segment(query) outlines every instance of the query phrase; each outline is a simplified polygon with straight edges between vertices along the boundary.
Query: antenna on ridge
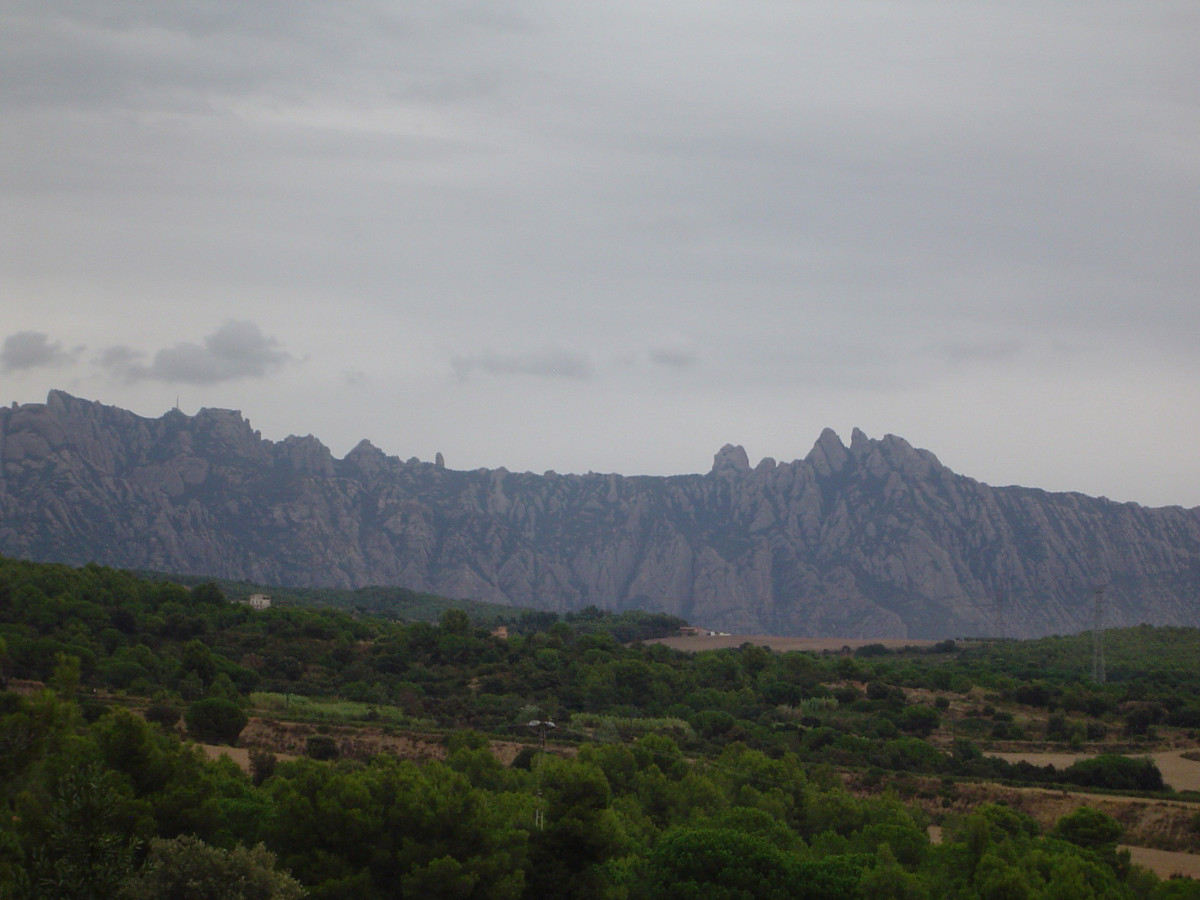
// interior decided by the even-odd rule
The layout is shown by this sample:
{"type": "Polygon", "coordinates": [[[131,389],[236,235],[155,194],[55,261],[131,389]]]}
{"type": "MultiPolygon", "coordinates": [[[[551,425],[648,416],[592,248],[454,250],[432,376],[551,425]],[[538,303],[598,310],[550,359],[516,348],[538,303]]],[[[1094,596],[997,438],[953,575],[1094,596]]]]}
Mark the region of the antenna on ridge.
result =
{"type": "Polygon", "coordinates": [[[1105,596],[1106,584],[1101,584],[1093,589],[1092,655],[1092,680],[1098,684],[1104,684],[1106,680],[1104,648],[1105,606],[1105,596]]]}

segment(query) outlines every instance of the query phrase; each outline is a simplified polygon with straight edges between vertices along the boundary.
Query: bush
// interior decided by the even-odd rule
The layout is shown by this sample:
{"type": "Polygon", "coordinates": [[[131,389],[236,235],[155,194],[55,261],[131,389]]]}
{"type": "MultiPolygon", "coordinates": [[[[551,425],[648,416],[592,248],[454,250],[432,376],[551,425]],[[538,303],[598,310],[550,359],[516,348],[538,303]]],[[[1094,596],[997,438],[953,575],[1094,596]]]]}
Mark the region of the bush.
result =
{"type": "Polygon", "coordinates": [[[1066,741],[1070,739],[1071,734],[1065,714],[1059,713],[1054,713],[1049,716],[1046,727],[1046,739],[1052,741],[1066,741]]]}
{"type": "Polygon", "coordinates": [[[520,750],[510,765],[511,768],[515,769],[528,771],[532,769],[533,761],[538,753],[537,747],[527,746],[520,750]]]}
{"type": "Polygon", "coordinates": [[[184,717],[189,733],[199,741],[234,744],[248,721],[246,714],[235,702],[222,698],[206,698],[194,702],[188,707],[184,717]]]}
{"type": "Polygon", "coordinates": [[[875,658],[890,655],[894,652],[881,643],[871,643],[859,647],[855,652],[856,656],[862,658],[875,658]]]}
{"type": "Polygon", "coordinates": [[[146,865],[125,883],[121,896],[125,900],[156,900],[167,897],[182,900],[207,900],[216,896],[233,900],[297,900],[304,895],[303,887],[287,873],[277,870],[275,856],[260,846],[250,849],[236,845],[231,851],[213,847],[192,836],[181,836],[171,840],[152,839],[146,865]]]}
{"type": "Polygon", "coordinates": [[[314,760],[329,761],[337,759],[340,754],[337,742],[331,735],[318,734],[307,737],[305,745],[305,755],[314,760]]]}
{"type": "Polygon", "coordinates": [[[1023,705],[1037,707],[1046,707],[1050,701],[1050,693],[1046,686],[1038,683],[1026,684],[1017,687],[1013,694],[1013,698],[1019,703],[1023,705]]]}
{"type": "Polygon", "coordinates": [[[255,786],[259,786],[269,778],[273,776],[276,770],[278,761],[274,753],[260,748],[252,748],[249,753],[249,758],[252,780],[255,786]]]}
{"type": "Polygon", "coordinates": [[[1164,786],[1162,775],[1156,764],[1149,758],[1131,758],[1115,754],[1103,754],[1090,759],[1079,760],[1062,772],[1062,780],[1072,784],[1116,790],[1162,791],[1164,786]]]}
{"type": "Polygon", "coordinates": [[[934,731],[940,724],[940,717],[937,711],[930,707],[917,705],[905,708],[898,717],[897,725],[902,730],[925,738],[934,731]]]}
{"type": "Polygon", "coordinates": [[[1116,820],[1104,813],[1087,807],[1081,807],[1059,820],[1054,830],[1056,835],[1073,844],[1090,849],[1094,849],[1115,844],[1124,829],[1116,820]]]}
{"type": "Polygon", "coordinates": [[[145,713],[145,720],[158,724],[163,728],[169,730],[178,722],[181,716],[180,710],[171,703],[163,701],[154,701],[147,709],[145,713]]]}

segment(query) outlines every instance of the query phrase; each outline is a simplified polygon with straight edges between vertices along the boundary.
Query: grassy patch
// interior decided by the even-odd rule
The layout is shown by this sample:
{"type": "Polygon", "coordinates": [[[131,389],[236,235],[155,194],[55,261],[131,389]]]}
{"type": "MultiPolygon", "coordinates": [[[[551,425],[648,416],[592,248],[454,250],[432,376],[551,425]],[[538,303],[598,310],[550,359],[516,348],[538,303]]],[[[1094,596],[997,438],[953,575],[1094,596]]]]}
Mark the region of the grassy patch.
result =
{"type": "Polygon", "coordinates": [[[296,721],[337,724],[356,723],[368,723],[397,725],[406,727],[429,726],[427,721],[414,719],[398,707],[332,698],[316,698],[272,692],[257,692],[250,695],[250,704],[253,712],[296,721]]]}

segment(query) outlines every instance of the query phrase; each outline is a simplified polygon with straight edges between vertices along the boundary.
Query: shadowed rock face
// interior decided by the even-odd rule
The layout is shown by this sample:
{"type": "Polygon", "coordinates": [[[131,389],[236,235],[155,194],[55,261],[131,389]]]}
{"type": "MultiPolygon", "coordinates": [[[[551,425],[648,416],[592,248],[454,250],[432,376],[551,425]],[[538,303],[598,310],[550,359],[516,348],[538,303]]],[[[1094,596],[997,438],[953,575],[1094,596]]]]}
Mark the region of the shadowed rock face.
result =
{"type": "Polygon", "coordinates": [[[931,454],[891,435],[875,441],[855,430],[848,448],[830,429],[823,432],[806,458],[784,464],[767,459],[752,468],[742,447],[722,447],[709,474],[666,477],[510,473],[505,470],[454,471],[440,464],[388,457],[365,441],[339,461],[313,436],[267,441],[236,411],[204,409],[191,418],[175,409],[154,420],[55,391],[45,403],[0,409],[0,553],[15,557],[160,570],[297,586],[397,585],[453,596],[565,611],[586,606],[663,610],[726,632],[852,637],[1028,636],[1090,628],[1095,585],[1106,583],[1106,624],[1200,624],[1200,510],[1160,509],[1016,487],[994,488],[952,473],[931,454]]]}

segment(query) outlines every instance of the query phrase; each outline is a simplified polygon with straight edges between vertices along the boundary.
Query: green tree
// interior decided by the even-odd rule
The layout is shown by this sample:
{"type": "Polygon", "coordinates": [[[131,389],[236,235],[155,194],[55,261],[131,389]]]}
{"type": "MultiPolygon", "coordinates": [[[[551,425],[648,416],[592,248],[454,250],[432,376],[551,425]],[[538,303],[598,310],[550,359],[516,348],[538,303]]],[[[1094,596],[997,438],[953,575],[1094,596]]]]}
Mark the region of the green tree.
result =
{"type": "Polygon", "coordinates": [[[888,843],[879,846],[875,867],[865,870],[859,884],[859,889],[862,896],[876,900],[924,900],[930,896],[928,890],[915,875],[909,873],[899,864],[888,843]]]}
{"type": "Polygon", "coordinates": [[[470,629],[470,618],[464,610],[457,608],[448,608],[442,614],[439,621],[439,626],[445,633],[463,635],[467,634],[470,629]]]}
{"type": "Polygon", "coordinates": [[[235,702],[221,698],[205,698],[190,704],[184,716],[189,733],[199,741],[234,744],[248,721],[246,714],[235,702]]]}
{"type": "Polygon", "coordinates": [[[593,763],[542,756],[535,764],[535,777],[540,783],[545,799],[545,826],[530,836],[530,868],[528,874],[530,894],[541,897],[584,898],[598,895],[602,882],[599,866],[619,853],[625,842],[619,821],[610,808],[611,789],[602,769],[593,763]]]}
{"type": "Polygon", "coordinates": [[[261,845],[251,849],[240,846],[228,850],[212,847],[192,836],[181,836],[171,840],[151,840],[149,856],[143,868],[124,883],[119,897],[123,900],[255,900],[297,900],[305,894],[302,885],[288,874],[275,868],[275,857],[261,845]]]}
{"type": "Polygon", "coordinates": [[[1095,849],[1115,845],[1123,830],[1122,826],[1112,817],[1100,811],[1086,806],[1082,806],[1060,819],[1053,830],[1054,834],[1073,844],[1089,849],[1095,849]]]}
{"type": "Polygon", "coordinates": [[[64,698],[73,696],[79,685],[81,678],[81,659],[77,656],[60,652],[55,655],[55,666],[49,683],[51,688],[64,698]]]}
{"type": "Polygon", "coordinates": [[[226,600],[225,596],[218,586],[210,582],[199,585],[192,589],[191,597],[194,602],[202,605],[221,606],[225,604],[226,600]]]}
{"type": "Polygon", "coordinates": [[[210,648],[200,640],[191,640],[184,646],[180,661],[180,670],[181,674],[194,673],[204,685],[209,685],[216,676],[217,668],[216,660],[210,648]]]}
{"type": "Polygon", "coordinates": [[[796,872],[790,858],[763,838],[732,829],[691,827],[678,829],[665,835],[650,854],[640,875],[640,895],[650,900],[792,900],[796,893],[796,872]]]}
{"type": "Polygon", "coordinates": [[[29,877],[30,898],[40,900],[107,900],[115,896],[118,886],[132,869],[134,846],[125,828],[127,807],[116,776],[94,762],[80,767],[69,767],[56,778],[50,792],[44,818],[33,816],[32,830],[27,838],[30,846],[29,877]]]}

